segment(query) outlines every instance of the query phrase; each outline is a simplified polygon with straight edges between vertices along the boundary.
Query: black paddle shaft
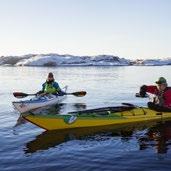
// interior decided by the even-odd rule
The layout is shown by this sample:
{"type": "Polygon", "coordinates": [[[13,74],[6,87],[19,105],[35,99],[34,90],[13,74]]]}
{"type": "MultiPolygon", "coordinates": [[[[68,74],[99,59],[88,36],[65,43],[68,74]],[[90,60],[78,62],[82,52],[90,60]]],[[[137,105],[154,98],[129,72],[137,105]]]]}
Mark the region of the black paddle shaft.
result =
{"type": "Polygon", "coordinates": [[[136,107],[134,106],[117,106],[115,107],[106,107],[94,109],[85,110],[73,112],[68,113],[71,114],[76,114],[74,113],[81,114],[96,113],[105,112],[109,112],[107,111],[112,112],[120,112],[134,109],[136,107]]]}

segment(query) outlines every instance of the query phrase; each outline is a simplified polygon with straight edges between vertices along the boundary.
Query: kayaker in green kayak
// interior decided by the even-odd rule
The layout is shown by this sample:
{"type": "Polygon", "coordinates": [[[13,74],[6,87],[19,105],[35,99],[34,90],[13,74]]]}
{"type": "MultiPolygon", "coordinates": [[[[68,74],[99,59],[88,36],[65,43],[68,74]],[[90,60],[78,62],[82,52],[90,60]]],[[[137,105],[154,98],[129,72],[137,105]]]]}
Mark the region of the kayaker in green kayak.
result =
{"type": "Polygon", "coordinates": [[[42,96],[48,94],[56,94],[61,96],[67,93],[63,92],[59,86],[59,85],[55,80],[53,75],[54,74],[50,72],[48,75],[46,82],[42,84],[42,90],[38,92],[39,93],[37,94],[42,96]]]}
{"type": "Polygon", "coordinates": [[[155,110],[162,111],[171,111],[171,87],[168,87],[167,81],[164,77],[160,77],[155,83],[157,84],[157,86],[151,85],[145,85],[141,86],[139,95],[142,97],[145,97],[147,92],[155,95],[154,99],[153,97],[153,102],[148,102],[148,107],[155,110]]]}

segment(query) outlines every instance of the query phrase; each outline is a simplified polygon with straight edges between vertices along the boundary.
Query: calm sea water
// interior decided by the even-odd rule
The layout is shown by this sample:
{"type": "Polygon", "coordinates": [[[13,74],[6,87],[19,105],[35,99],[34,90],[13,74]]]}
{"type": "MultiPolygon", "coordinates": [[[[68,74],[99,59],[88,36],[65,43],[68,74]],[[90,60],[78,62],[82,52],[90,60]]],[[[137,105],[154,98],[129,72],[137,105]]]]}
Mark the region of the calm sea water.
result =
{"type": "Polygon", "coordinates": [[[148,123],[118,127],[113,127],[107,130],[86,129],[67,131],[62,131],[46,132],[42,129],[35,126],[30,123],[24,123],[14,128],[14,126],[17,122],[19,115],[13,108],[11,102],[17,100],[12,96],[12,92],[16,91],[20,91],[28,93],[34,93],[41,89],[41,85],[45,80],[48,72],[53,72],[61,87],[69,85],[69,92],[83,90],[87,91],[87,95],[81,98],[70,96],[61,104],[61,110],[62,112],[106,106],[114,106],[126,102],[142,106],[145,106],[148,99],[135,98],[134,95],[142,84],[153,84],[159,76],[163,76],[168,78],[168,82],[171,86],[171,66],[141,67],[129,66],[131,67],[64,67],[54,68],[32,67],[0,67],[0,122],[0,171],[14,170],[18,171],[37,170],[45,171],[46,170],[67,170],[78,171],[82,170],[86,171],[103,170],[137,170],[144,171],[171,170],[171,122],[159,123],[148,123]]]}

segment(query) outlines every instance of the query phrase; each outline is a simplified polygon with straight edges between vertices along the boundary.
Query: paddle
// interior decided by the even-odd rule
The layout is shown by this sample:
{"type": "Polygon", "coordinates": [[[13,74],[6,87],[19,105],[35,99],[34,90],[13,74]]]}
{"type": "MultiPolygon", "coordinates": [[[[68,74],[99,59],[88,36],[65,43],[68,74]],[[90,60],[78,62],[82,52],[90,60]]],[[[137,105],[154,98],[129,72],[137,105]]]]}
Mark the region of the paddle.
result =
{"type": "Polygon", "coordinates": [[[87,114],[91,114],[96,115],[94,114],[101,115],[109,115],[111,111],[112,112],[121,112],[129,110],[136,108],[134,105],[127,105],[125,106],[125,104],[129,104],[128,103],[124,103],[124,105],[124,106],[116,106],[110,107],[112,106],[106,107],[104,107],[92,109],[83,110],[70,112],[67,114],[73,114],[71,115],[76,114],[82,115],[87,114]]]}
{"type": "Polygon", "coordinates": [[[14,97],[19,98],[23,98],[29,96],[33,96],[37,94],[30,94],[19,92],[15,92],[13,93],[14,97]]]}
{"type": "Polygon", "coordinates": [[[136,109],[137,106],[133,104],[129,103],[122,103],[122,105],[131,107],[135,107],[136,109]]]}
{"type": "Polygon", "coordinates": [[[88,93],[84,91],[78,91],[80,92],[67,93],[65,94],[68,95],[73,95],[77,97],[82,97],[86,95],[88,93]]]}
{"type": "MultiPolygon", "coordinates": [[[[30,94],[19,92],[15,92],[13,93],[14,97],[19,98],[24,98],[28,96],[34,96],[38,94],[30,94]]],[[[86,95],[86,92],[84,91],[78,91],[80,92],[66,93],[66,95],[73,95],[77,97],[82,97],[86,95]]]]}

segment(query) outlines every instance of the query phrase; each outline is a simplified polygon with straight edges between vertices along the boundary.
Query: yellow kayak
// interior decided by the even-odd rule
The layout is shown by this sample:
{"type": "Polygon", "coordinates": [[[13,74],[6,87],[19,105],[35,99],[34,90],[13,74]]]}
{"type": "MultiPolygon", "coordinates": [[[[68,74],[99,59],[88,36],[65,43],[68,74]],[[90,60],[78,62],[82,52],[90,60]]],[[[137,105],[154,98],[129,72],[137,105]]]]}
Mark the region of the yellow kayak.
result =
{"type": "Polygon", "coordinates": [[[46,130],[60,130],[65,129],[82,128],[99,127],[115,125],[134,123],[139,122],[152,121],[163,120],[167,120],[171,119],[171,112],[159,112],[143,107],[115,107],[111,108],[104,108],[104,110],[91,110],[76,112],[71,113],[63,115],[57,114],[46,115],[38,114],[27,113],[22,115],[26,120],[46,130]]]}

